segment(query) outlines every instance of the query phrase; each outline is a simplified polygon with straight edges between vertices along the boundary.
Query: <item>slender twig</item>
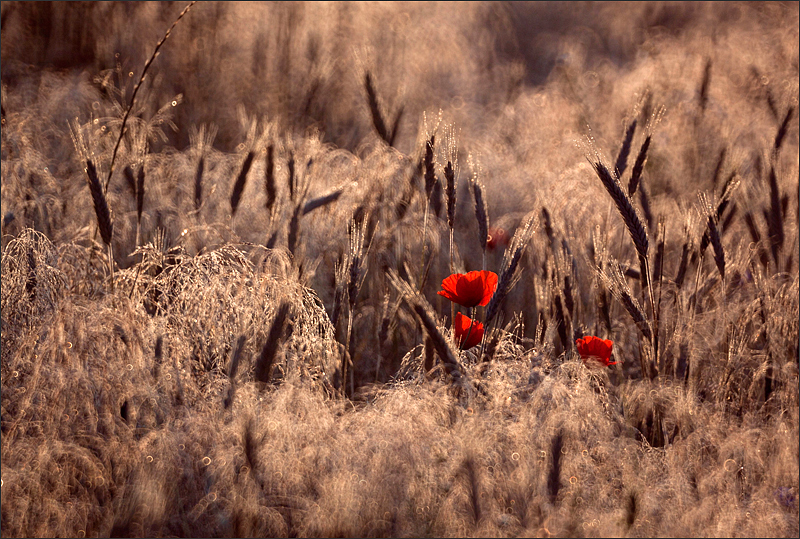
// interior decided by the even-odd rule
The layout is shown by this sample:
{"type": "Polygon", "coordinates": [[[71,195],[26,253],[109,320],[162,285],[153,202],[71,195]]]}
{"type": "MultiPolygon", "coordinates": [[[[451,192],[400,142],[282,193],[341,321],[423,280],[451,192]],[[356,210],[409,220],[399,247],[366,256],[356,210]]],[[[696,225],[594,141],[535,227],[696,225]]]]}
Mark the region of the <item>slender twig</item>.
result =
{"type": "Polygon", "coordinates": [[[133,91],[131,99],[131,103],[124,115],[117,140],[114,148],[107,178],[104,187],[104,191],[108,191],[108,186],[113,173],[115,161],[119,146],[124,135],[126,123],[131,112],[138,92],[149,68],[156,57],[159,50],[170,35],[175,26],[198,0],[193,0],[185,7],[178,17],[167,31],[162,39],[157,44],[151,56],[145,65],[142,74],[133,91]]]}

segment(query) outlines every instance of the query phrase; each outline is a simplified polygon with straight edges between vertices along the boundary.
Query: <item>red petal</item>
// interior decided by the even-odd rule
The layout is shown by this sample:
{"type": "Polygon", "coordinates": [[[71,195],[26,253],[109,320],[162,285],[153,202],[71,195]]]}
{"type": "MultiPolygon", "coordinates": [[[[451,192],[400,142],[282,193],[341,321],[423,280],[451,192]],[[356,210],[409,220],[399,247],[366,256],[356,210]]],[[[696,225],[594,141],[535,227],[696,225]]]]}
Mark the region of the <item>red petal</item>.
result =
{"type": "Polygon", "coordinates": [[[460,344],[466,336],[467,339],[463,346],[464,350],[470,348],[480,343],[484,334],[484,327],[482,323],[474,321],[458,312],[454,324],[456,342],[460,344]]]}

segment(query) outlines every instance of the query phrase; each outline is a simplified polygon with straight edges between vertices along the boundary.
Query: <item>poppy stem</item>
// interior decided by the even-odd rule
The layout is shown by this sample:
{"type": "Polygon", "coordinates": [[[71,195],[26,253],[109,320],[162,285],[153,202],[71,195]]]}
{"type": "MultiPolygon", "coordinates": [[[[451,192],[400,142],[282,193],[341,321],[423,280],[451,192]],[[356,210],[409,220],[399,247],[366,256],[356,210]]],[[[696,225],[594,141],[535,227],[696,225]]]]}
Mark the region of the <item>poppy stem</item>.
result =
{"type": "Polygon", "coordinates": [[[471,322],[466,335],[459,344],[459,351],[463,350],[463,347],[468,341],[472,330],[475,325],[475,320],[474,315],[475,307],[470,307],[470,318],[471,322]]]}

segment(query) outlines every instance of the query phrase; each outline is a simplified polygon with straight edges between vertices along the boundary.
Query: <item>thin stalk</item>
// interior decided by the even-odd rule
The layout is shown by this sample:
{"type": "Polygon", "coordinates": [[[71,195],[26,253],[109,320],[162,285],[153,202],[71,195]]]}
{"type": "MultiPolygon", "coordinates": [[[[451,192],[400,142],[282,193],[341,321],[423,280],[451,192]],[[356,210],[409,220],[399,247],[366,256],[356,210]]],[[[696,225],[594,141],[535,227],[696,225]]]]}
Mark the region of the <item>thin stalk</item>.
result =
{"type": "Polygon", "coordinates": [[[158,51],[170,35],[176,25],[198,0],[193,0],[185,7],[178,17],[173,23],[164,36],[157,44],[151,56],[145,65],[142,74],[133,91],[131,99],[131,104],[128,108],[123,118],[119,134],[112,155],[111,163],[109,168],[109,172],[104,187],[104,192],[107,192],[109,183],[113,173],[115,161],[119,146],[124,135],[126,124],[129,116],[132,109],[138,92],[145,78],[147,71],[157,55],[158,51]]]}

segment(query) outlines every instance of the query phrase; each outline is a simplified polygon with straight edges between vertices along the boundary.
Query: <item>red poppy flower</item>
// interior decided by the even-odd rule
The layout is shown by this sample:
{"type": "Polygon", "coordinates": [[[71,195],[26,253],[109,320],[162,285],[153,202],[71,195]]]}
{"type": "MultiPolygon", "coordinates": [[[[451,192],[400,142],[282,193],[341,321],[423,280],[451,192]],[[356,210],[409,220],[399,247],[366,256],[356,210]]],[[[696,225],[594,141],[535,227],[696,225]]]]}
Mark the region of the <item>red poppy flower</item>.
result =
{"type": "Polygon", "coordinates": [[[576,344],[580,355],[584,362],[591,359],[599,362],[605,366],[615,365],[616,362],[610,362],[613,345],[613,341],[609,340],[605,340],[594,336],[588,336],[576,340],[576,344]]]}
{"type": "Polygon", "coordinates": [[[466,341],[463,345],[462,349],[468,349],[480,343],[484,334],[484,327],[482,323],[475,321],[457,312],[454,325],[456,341],[460,346],[462,342],[466,337],[466,341]]]}
{"type": "Polygon", "coordinates": [[[491,228],[488,230],[487,247],[490,250],[492,250],[499,246],[504,247],[508,246],[510,238],[507,232],[502,228],[491,228]]]}
{"type": "Polygon", "coordinates": [[[465,307],[473,307],[477,305],[486,306],[497,288],[498,278],[496,273],[489,271],[472,271],[465,274],[453,274],[449,276],[442,281],[442,286],[443,290],[438,292],[438,294],[448,299],[465,307]]]}

